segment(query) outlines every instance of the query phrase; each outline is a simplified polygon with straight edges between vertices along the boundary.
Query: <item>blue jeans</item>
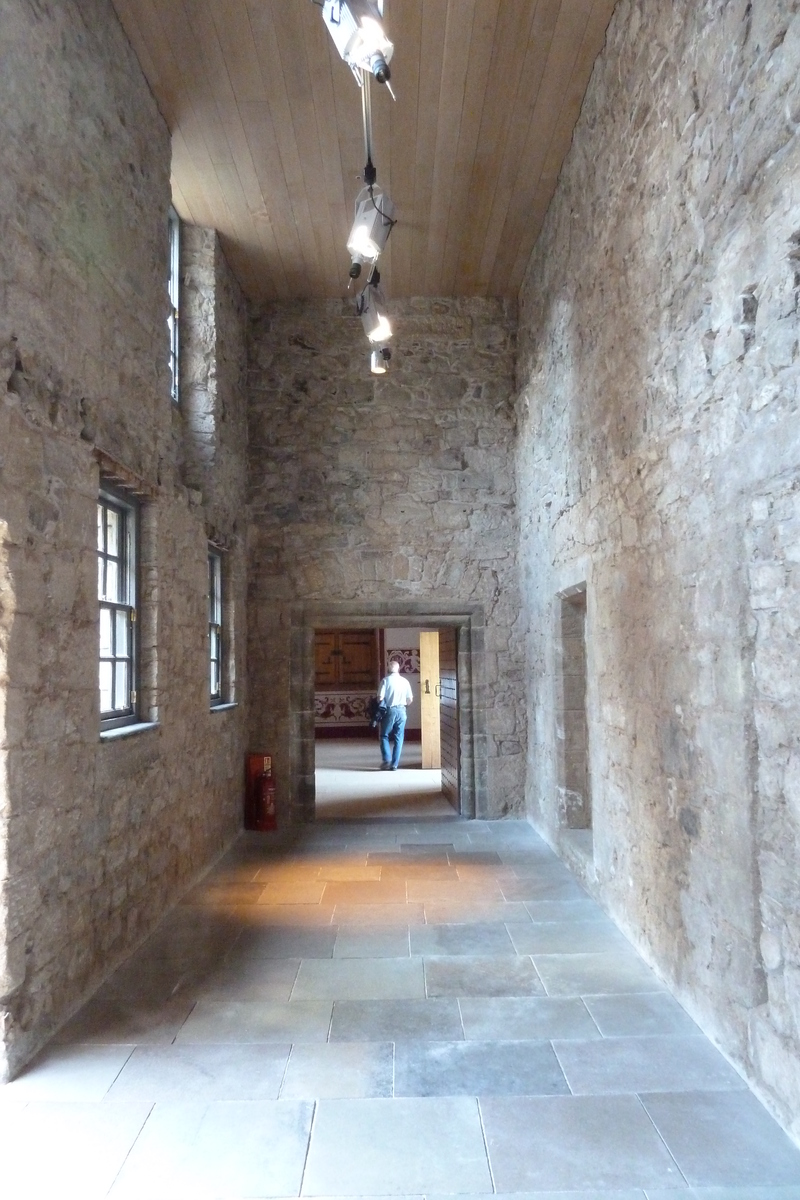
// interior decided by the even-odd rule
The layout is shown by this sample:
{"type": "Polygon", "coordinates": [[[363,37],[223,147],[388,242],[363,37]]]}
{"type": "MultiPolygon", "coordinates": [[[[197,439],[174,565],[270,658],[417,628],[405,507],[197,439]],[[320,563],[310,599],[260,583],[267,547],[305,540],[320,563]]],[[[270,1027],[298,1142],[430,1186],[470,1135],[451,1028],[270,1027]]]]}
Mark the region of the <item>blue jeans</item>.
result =
{"type": "Polygon", "coordinates": [[[393,769],[398,767],[404,739],[404,732],[407,716],[406,706],[400,705],[389,708],[381,724],[380,743],[382,759],[384,763],[391,762],[393,769]],[[393,741],[393,747],[390,747],[390,737],[393,741]]]}

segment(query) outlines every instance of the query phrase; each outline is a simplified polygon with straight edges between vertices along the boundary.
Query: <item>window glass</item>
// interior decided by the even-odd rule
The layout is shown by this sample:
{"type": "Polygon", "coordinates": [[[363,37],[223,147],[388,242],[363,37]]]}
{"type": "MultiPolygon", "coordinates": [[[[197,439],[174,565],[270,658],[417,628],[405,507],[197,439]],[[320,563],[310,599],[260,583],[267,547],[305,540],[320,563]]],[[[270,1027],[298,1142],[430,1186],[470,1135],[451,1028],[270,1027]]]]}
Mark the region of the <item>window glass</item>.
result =
{"type": "Polygon", "coordinates": [[[208,556],[209,586],[209,681],[211,704],[218,704],[222,702],[223,619],[222,598],[222,556],[218,551],[210,550],[208,556]]]}
{"type": "Polygon", "coordinates": [[[99,682],[101,722],[105,728],[135,720],[136,693],[135,689],[136,531],[137,510],[134,502],[127,503],[102,493],[98,503],[98,590],[99,612],[99,682]]]}

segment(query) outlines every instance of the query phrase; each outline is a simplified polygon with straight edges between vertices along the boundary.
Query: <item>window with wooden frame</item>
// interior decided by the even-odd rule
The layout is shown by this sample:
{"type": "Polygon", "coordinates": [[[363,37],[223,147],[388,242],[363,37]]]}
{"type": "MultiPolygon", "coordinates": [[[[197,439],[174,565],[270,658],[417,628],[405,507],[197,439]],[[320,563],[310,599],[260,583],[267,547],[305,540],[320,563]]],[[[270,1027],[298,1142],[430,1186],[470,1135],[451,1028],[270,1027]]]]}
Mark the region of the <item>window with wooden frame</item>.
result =
{"type": "Polygon", "coordinates": [[[209,593],[209,670],[210,702],[212,707],[225,703],[223,692],[223,657],[224,653],[223,630],[223,598],[222,577],[223,571],[222,554],[213,547],[209,547],[208,556],[209,593]]]}
{"type": "Polygon", "coordinates": [[[137,640],[136,636],[138,505],[134,499],[113,489],[102,487],[97,506],[98,596],[99,606],[99,683],[101,728],[107,729],[137,722],[137,640]]]}

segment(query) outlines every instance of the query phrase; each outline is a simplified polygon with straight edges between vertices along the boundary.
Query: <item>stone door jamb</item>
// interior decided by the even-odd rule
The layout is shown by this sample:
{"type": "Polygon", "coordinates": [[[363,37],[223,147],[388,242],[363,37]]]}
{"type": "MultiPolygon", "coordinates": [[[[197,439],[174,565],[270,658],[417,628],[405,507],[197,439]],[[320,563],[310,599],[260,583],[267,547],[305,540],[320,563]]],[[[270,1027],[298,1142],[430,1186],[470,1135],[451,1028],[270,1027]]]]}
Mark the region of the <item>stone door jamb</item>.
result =
{"type": "Polygon", "coordinates": [[[291,692],[290,696],[291,746],[291,800],[293,824],[311,823],[315,817],[314,629],[319,628],[333,629],[402,627],[431,628],[456,627],[458,637],[458,670],[460,742],[460,816],[472,818],[487,813],[487,757],[484,612],[481,606],[457,607],[407,601],[365,603],[361,601],[331,604],[320,601],[293,605],[291,613],[291,692]]]}

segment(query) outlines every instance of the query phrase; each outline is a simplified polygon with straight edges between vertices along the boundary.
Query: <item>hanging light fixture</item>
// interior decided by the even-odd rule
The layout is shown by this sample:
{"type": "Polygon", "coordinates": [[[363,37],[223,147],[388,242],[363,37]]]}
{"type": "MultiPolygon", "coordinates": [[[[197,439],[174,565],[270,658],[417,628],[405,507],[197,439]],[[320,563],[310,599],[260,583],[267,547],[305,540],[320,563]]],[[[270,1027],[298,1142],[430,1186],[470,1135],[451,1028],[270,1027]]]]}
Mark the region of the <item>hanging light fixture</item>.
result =
{"type": "Polygon", "coordinates": [[[387,194],[374,184],[367,184],[358,195],[355,204],[355,219],[348,238],[347,247],[351,257],[351,277],[357,278],[360,273],[360,265],[365,262],[376,262],[385,247],[395,222],[395,206],[387,194]]]}
{"type": "Polygon", "coordinates": [[[323,0],[323,18],[341,57],[350,67],[360,87],[363,72],[369,73],[380,83],[388,83],[391,76],[389,65],[394,49],[383,28],[383,0],[323,0]]]}
{"type": "Polygon", "coordinates": [[[389,320],[384,297],[380,287],[380,276],[377,270],[373,270],[366,284],[356,299],[356,310],[361,319],[366,335],[371,343],[378,344],[388,341],[393,335],[391,324],[389,320]]]}
{"type": "Polygon", "coordinates": [[[391,350],[385,346],[371,352],[370,363],[371,373],[375,375],[381,375],[387,373],[388,365],[391,358],[391,350]]]}

